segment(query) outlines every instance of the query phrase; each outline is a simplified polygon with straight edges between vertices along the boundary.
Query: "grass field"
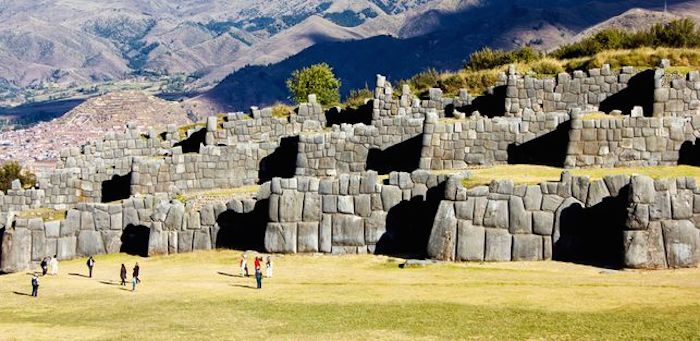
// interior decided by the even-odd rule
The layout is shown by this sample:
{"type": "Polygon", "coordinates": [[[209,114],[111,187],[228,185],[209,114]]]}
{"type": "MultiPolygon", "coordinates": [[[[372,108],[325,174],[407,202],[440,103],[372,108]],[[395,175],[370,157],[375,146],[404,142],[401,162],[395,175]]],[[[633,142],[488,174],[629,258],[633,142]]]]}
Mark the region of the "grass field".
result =
{"type": "Polygon", "coordinates": [[[501,165],[499,166],[470,169],[472,177],[463,181],[463,184],[467,187],[473,187],[481,185],[487,185],[493,180],[511,179],[515,184],[537,184],[548,181],[559,181],[562,172],[566,171],[575,176],[588,176],[592,180],[601,179],[605,176],[622,174],[631,175],[635,174],[640,175],[645,175],[655,179],[686,176],[693,177],[700,182],[700,167],[683,165],[675,166],[626,167],[604,168],[572,169],[565,169],[547,166],[529,165],[501,165]]]}
{"type": "Polygon", "coordinates": [[[460,264],[437,264],[419,268],[399,269],[400,260],[377,256],[276,256],[274,278],[263,280],[263,290],[253,289],[255,279],[238,277],[236,267],[239,251],[210,251],[151,258],[138,258],[121,254],[97,257],[94,279],[85,278],[84,259],[62,262],[59,276],[41,278],[39,298],[30,298],[30,274],[22,273],[0,276],[0,339],[63,340],[88,339],[300,339],[385,339],[555,339],[559,340],[584,339],[700,339],[700,269],[657,271],[604,271],[597,268],[556,262],[460,264]],[[117,285],[119,265],[124,262],[130,270],[136,260],[141,264],[143,281],[134,293],[117,285]]]}

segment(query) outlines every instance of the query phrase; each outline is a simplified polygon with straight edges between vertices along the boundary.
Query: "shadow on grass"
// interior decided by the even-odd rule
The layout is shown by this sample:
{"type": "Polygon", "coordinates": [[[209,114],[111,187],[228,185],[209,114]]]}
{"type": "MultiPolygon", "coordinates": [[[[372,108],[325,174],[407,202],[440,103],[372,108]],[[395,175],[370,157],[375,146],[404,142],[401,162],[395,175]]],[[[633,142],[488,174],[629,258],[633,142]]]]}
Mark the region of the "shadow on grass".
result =
{"type": "Polygon", "coordinates": [[[15,291],[13,291],[14,294],[22,296],[27,296],[31,297],[31,294],[15,291]]]}
{"type": "Polygon", "coordinates": [[[69,275],[74,276],[86,278],[91,278],[88,276],[83,274],[75,273],[69,273],[69,275]]]}
{"type": "Polygon", "coordinates": [[[99,283],[107,285],[121,285],[121,282],[119,281],[99,281],[99,283]]]}
{"type": "Polygon", "coordinates": [[[239,277],[241,276],[229,273],[221,272],[220,271],[216,273],[223,276],[235,277],[239,277]]]}
{"type": "Polygon", "coordinates": [[[251,289],[258,289],[255,286],[239,284],[231,284],[231,286],[242,288],[251,289]]]}
{"type": "Polygon", "coordinates": [[[132,292],[135,290],[128,289],[130,288],[122,287],[118,289],[125,291],[132,292]]]}

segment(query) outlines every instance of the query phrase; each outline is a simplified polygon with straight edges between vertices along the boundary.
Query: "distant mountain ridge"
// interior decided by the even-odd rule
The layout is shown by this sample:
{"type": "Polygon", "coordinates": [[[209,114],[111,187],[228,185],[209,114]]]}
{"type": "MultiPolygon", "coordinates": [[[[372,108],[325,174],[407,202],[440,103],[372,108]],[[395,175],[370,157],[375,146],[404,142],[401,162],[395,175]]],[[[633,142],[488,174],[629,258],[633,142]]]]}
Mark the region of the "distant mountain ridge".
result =
{"type": "Polygon", "coordinates": [[[509,48],[527,45],[546,51],[578,39],[606,27],[645,28],[657,22],[663,22],[678,18],[690,8],[700,8],[700,1],[669,2],[672,9],[683,8],[678,14],[658,12],[659,1],[589,1],[565,0],[554,2],[538,0],[492,0],[479,2],[462,3],[461,6],[441,9],[437,5],[406,20],[400,30],[405,36],[398,37],[387,35],[349,41],[321,41],[280,62],[269,64],[245,66],[230,74],[214,88],[190,102],[193,111],[206,112],[244,110],[252,105],[268,105],[287,98],[284,81],[294,69],[321,62],[328,62],[343,82],[342,93],[347,94],[351,89],[360,88],[373,80],[375,74],[380,73],[395,81],[407,78],[425,69],[454,70],[463,67],[465,60],[471,52],[482,47],[509,48]],[[426,33],[418,31],[427,27],[426,33]]]}

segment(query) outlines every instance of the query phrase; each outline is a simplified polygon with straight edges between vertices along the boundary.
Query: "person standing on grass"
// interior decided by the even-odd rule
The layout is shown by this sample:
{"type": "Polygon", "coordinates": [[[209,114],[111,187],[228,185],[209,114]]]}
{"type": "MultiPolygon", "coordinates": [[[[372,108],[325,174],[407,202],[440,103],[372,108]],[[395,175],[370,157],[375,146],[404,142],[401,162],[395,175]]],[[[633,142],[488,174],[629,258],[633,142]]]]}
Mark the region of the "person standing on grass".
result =
{"type": "Polygon", "coordinates": [[[137,278],[139,277],[134,276],[132,279],[131,283],[132,285],[132,291],[135,291],[136,285],[141,281],[137,278]]]}
{"type": "Polygon", "coordinates": [[[48,272],[52,275],[57,275],[58,273],[58,269],[59,265],[58,264],[57,255],[54,255],[50,260],[49,262],[50,272],[48,272]]]}
{"type": "Polygon", "coordinates": [[[95,263],[95,261],[92,256],[90,256],[87,261],[86,264],[89,270],[89,277],[92,278],[93,270],[95,263]]]}
{"type": "Polygon", "coordinates": [[[247,257],[245,253],[244,253],[241,258],[240,263],[240,274],[242,278],[245,274],[246,277],[249,276],[247,265],[247,257]]]}
{"type": "Polygon", "coordinates": [[[34,273],[31,281],[32,287],[32,292],[31,296],[34,297],[38,297],[39,280],[38,277],[37,273],[34,273]]]}
{"type": "Polygon", "coordinates": [[[124,264],[122,262],[121,267],[120,274],[121,284],[122,286],[126,286],[127,272],[127,270],[124,264]]]}
{"type": "Polygon", "coordinates": [[[46,275],[48,270],[48,261],[49,263],[48,257],[44,257],[41,262],[40,264],[42,271],[42,277],[46,275]]]}
{"type": "Polygon", "coordinates": [[[262,287],[262,273],[260,267],[260,262],[262,259],[262,257],[256,257],[255,260],[255,276],[257,284],[257,289],[261,289],[262,287]]]}
{"type": "Polygon", "coordinates": [[[273,267],[272,262],[272,256],[270,255],[269,254],[266,258],[266,277],[271,278],[272,276],[273,267]]]}
{"type": "Polygon", "coordinates": [[[132,273],[133,278],[132,283],[134,280],[138,283],[140,283],[141,282],[139,278],[140,272],[140,267],[137,261],[133,270],[133,275],[132,273]]]}

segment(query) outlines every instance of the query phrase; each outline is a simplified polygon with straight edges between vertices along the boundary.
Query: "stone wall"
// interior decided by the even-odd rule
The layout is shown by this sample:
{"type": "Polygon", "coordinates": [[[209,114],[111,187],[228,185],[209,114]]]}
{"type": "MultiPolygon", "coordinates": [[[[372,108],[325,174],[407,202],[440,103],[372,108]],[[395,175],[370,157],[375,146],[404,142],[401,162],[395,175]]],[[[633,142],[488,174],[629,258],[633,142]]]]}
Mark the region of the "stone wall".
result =
{"type": "MultiPolygon", "coordinates": [[[[472,115],[466,119],[439,119],[435,113],[428,113],[424,127],[420,164],[420,168],[436,170],[449,169],[458,169],[474,165],[490,165],[505,164],[513,160],[515,151],[517,146],[524,144],[546,134],[554,132],[562,124],[568,121],[570,116],[567,112],[535,113],[527,108],[521,117],[501,117],[489,118],[476,115],[472,115]]],[[[560,144],[567,141],[559,141],[560,144]]]]}
{"type": "Polygon", "coordinates": [[[700,108],[700,73],[697,71],[691,71],[687,75],[667,74],[665,68],[658,68],[654,75],[655,86],[654,91],[654,100],[653,113],[655,117],[666,116],[678,116],[685,117],[698,115],[700,108]]]}
{"type": "Polygon", "coordinates": [[[588,119],[583,116],[577,116],[572,121],[569,133],[569,143],[565,166],[572,168],[605,167],[634,167],[678,164],[682,145],[688,141],[694,141],[700,129],[700,116],[686,117],[648,117],[612,116],[608,118],[588,119]]]}
{"type": "MultiPolygon", "coordinates": [[[[57,255],[58,259],[67,259],[95,255],[124,252],[145,256],[179,253],[211,249],[217,247],[231,247],[231,235],[236,233],[243,239],[246,232],[241,232],[242,226],[236,226],[237,219],[245,223],[248,230],[256,228],[255,223],[249,223],[247,216],[261,210],[258,204],[267,200],[269,185],[263,186],[255,198],[232,198],[227,204],[207,205],[198,210],[186,207],[180,202],[169,199],[166,195],[134,197],[117,204],[81,204],[67,211],[66,220],[43,222],[41,218],[21,219],[8,215],[4,224],[5,230],[2,240],[2,251],[0,255],[0,272],[14,272],[36,266],[43,257],[57,255]]],[[[259,240],[262,231],[258,227],[259,240]]]]}
{"type": "Polygon", "coordinates": [[[644,268],[693,267],[700,265],[700,231],[697,227],[694,202],[698,191],[693,177],[656,180],[643,176],[607,176],[600,180],[592,180],[587,177],[574,177],[563,172],[561,181],[543,183],[539,185],[515,185],[510,181],[494,181],[488,186],[479,186],[467,189],[461,185],[462,177],[456,176],[450,178],[447,183],[445,197],[437,212],[428,245],[428,255],[436,259],[456,261],[508,261],[554,259],[602,266],[644,268]]]}
{"type": "Polygon", "coordinates": [[[265,235],[265,249],[270,252],[295,253],[300,252],[318,252],[338,254],[357,253],[374,253],[379,249],[395,249],[399,240],[403,240],[422,227],[411,224],[418,224],[420,213],[425,211],[433,199],[430,190],[439,187],[447,177],[443,175],[434,175],[424,171],[416,171],[412,173],[398,172],[391,173],[387,184],[379,184],[376,172],[371,171],[361,174],[343,174],[336,178],[319,179],[314,177],[298,177],[290,179],[272,179],[269,207],[269,220],[265,235]],[[407,210],[394,211],[399,206],[413,201],[413,209],[407,210]]]}
{"type": "Polygon", "coordinates": [[[653,180],[647,177],[633,177],[627,210],[627,222],[624,234],[624,266],[632,268],[661,268],[694,267],[700,264],[700,197],[700,190],[697,186],[694,178],[686,177],[657,180],[653,180]]]}
{"type": "MultiPolygon", "coordinates": [[[[528,75],[523,76],[516,74],[515,69],[511,67],[507,76],[505,106],[507,114],[520,116],[524,109],[530,109],[536,112],[545,112],[564,111],[575,108],[598,110],[603,101],[626,88],[630,79],[636,75],[637,71],[631,67],[625,67],[620,70],[611,70],[609,65],[605,65],[601,68],[590,69],[588,72],[576,71],[572,74],[566,73],[561,73],[554,78],[535,78],[528,75]]],[[[654,83],[648,83],[650,89],[654,83]]]]}

